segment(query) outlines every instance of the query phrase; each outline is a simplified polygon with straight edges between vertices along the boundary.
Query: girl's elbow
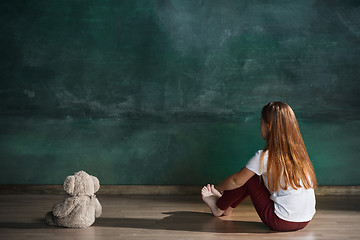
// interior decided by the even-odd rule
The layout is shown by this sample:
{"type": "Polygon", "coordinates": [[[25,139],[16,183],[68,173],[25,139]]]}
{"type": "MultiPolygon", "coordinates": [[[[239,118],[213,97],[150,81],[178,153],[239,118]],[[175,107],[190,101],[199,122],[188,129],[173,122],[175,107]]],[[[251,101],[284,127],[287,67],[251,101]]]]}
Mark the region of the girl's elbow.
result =
{"type": "Polygon", "coordinates": [[[233,183],[235,187],[236,185],[236,188],[238,188],[242,186],[243,186],[244,183],[243,182],[236,179],[233,179],[233,183]]]}

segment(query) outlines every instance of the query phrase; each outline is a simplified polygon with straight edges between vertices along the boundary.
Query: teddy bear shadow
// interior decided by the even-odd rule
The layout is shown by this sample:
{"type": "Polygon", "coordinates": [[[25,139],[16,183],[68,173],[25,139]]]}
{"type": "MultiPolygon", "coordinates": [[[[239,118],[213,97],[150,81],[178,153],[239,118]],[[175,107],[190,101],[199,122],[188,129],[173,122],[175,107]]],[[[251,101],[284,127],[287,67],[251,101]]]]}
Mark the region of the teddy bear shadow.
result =
{"type": "Polygon", "coordinates": [[[47,225],[43,218],[37,218],[39,219],[35,219],[31,222],[0,222],[0,230],[1,228],[14,229],[41,229],[58,228],[56,227],[47,225]]]}
{"type": "Polygon", "coordinates": [[[109,227],[134,228],[147,229],[169,230],[202,232],[225,233],[268,233],[273,232],[262,223],[260,222],[243,221],[225,220],[214,217],[208,213],[185,211],[176,211],[174,212],[162,212],[168,216],[161,219],[131,218],[100,218],[95,221],[94,226],[109,227]]]}

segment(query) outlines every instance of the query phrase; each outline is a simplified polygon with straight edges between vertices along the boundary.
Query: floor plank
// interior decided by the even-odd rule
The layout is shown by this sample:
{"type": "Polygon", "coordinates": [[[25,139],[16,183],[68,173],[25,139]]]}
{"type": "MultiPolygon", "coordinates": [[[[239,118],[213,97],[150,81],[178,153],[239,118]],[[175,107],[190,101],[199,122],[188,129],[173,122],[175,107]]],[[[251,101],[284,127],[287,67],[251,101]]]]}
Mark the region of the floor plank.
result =
{"type": "Polygon", "coordinates": [[[97,219],[93,226],[85,229],[70,229],[47,226],[44,222],[44,214],[51,209],[54,203],[62,201],[65,196],[61,195],[21,195],[1,194],[0,199],[0,239],[35,239],[39,240],[46,239],[84,239],[88,240],[103,239],[196,239],[280,239],[360,239],[360,209],[359,204],[360,196],[317,196],[317,212],[311,223],[304,229],[296,232],[280,233],[269,230],[259,219],[250,201],[247,200],[236,209],[231,216],[216,218],[212,217],[207,207],[202,202],[200,196],[188,195],[184,196],[126,195],[111,195],[97,196],[103,207],[103,215],[97,219]]]}

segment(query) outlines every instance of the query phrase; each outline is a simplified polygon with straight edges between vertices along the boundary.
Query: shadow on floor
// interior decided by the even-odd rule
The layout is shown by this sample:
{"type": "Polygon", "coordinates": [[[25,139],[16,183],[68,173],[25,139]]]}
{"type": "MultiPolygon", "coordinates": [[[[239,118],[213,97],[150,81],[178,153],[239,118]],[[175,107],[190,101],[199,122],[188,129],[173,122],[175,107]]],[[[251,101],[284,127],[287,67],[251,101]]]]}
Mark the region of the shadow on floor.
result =
{"type": "MultiPolygon", "coordinates": [[[[273,232],[262,223],[260,222],[241,221],[225,220],[214,217],[208,213],[184,211],[177,211],[175,212],[162,212],[167,216],[161,219],[133,218],[97,218],[93,226],[103,227],[124,228],[149,229],[162,230],[190,231],[197,232],[229,233],[269,233],[273,232]]],[[[0,229],[55,229],[60,227],[51,226],[47,225],[43,219],[36,219],[32,222],[0,222],[0,229]]]]}
{"type": "Polygon", "coordinates": [[[170,215],[161,219],[131,218],[97,218],[93,226],[110,227],[132,228],[151,229],[170,230],[185,231],[207,232],[222,233],[268,233],[273,232],[262,223],[258,222],[240,221],[224,220],[212,216],[211,214],[199,212],[179,211],[175,212],[164,212],[163,214],[170,215]]]}
{"type": "Polygon", "coordinates": [[[4,228],[13,229],[44,229],[55,228],[57,227],[47,225],[44,219],[36,219],[32,222],[0,222],[0,229],[4,228]]]}

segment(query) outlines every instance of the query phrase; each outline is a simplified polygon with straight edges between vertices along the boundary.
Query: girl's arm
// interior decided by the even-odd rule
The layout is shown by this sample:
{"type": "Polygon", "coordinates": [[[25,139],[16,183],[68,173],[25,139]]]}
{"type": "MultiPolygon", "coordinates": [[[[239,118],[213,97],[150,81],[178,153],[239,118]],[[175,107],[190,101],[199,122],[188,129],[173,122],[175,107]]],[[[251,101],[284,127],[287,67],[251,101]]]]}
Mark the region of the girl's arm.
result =
{"type": "Polygon", "coordinates": [[[218,191],[222,192],[226,190],[232,190],[240,187],[244,185],[249,179],[255,175],[255,173],[245,167],[243,167],[240,171],[228,177],[219,184],[216,188],[218,191]]]}

